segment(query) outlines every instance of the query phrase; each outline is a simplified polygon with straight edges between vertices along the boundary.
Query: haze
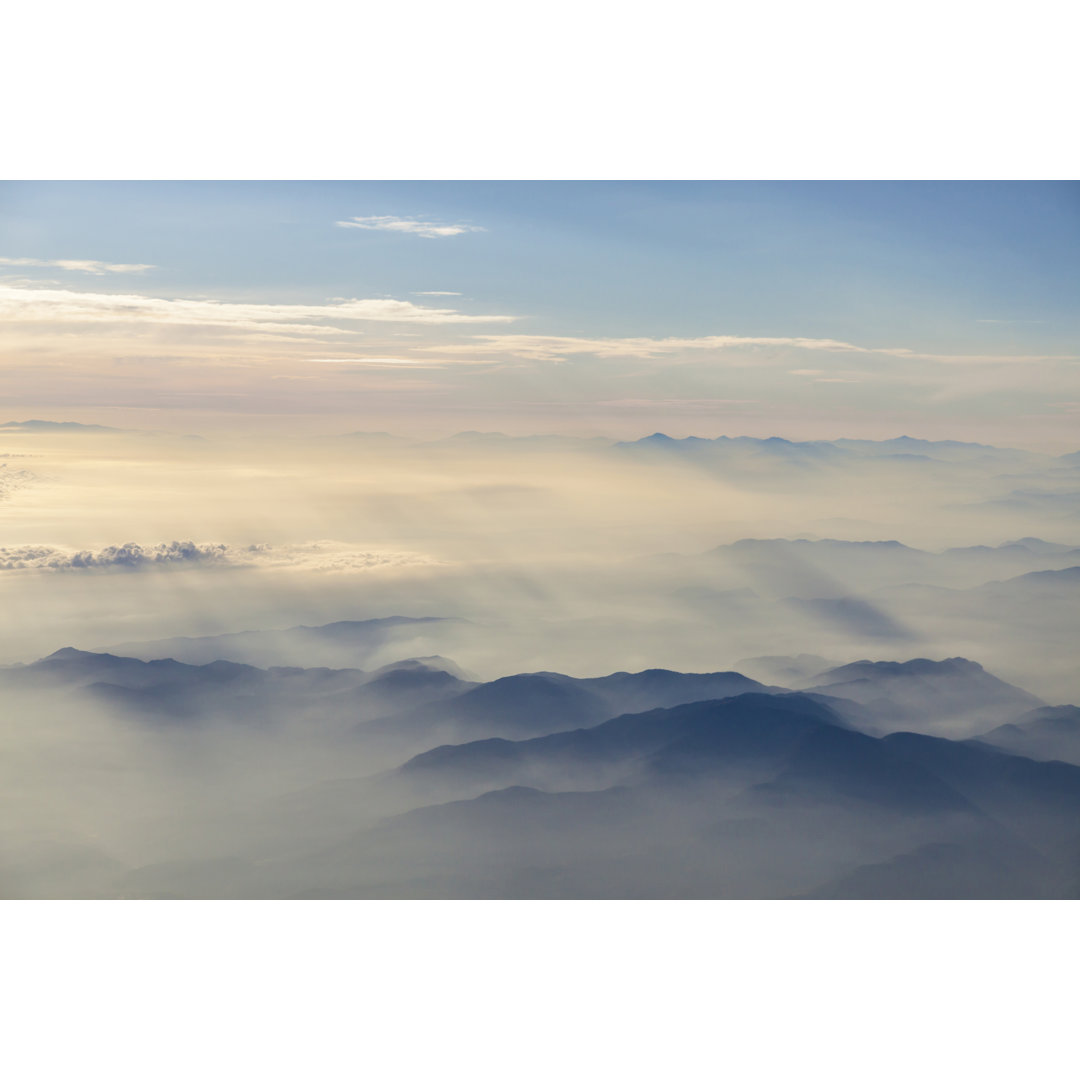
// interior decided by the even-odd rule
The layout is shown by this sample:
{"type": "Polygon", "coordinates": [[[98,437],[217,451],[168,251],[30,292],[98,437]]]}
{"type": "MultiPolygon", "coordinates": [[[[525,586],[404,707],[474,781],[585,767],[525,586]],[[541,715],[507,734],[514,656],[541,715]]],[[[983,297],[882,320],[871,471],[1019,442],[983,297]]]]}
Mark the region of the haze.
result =
{"type": "Polygon", "coordinates": [[[9,897],[1066,897],[1080,888],[1080,456],[1075,294],[1076,184],[151,184],[9,184],[0,189],[0,347],[8,388],[0,428],[3,762],[2,891],[9,897]]]}

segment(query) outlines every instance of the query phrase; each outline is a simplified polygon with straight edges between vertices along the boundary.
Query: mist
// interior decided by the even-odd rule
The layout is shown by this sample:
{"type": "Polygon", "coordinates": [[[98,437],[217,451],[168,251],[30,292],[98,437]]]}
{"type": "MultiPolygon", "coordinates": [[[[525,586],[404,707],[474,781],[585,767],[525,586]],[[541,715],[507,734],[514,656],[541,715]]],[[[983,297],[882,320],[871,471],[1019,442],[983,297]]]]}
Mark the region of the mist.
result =
{"type": "Polygon", "coordinates": [[[0,429],[5,468],[18,463],[0,503],[6,527],[0,567],[8,615],[0,638],[4,820],[0,879],[5,897],[740,897],[1073,896],[1080,880],[1080,683],[1074,657],[1080,622],[1080,460],[1060,455],[959,442],[531,436],[472,433],[425,439],[376,433],[183,435],[23,423],[0,429]]]}

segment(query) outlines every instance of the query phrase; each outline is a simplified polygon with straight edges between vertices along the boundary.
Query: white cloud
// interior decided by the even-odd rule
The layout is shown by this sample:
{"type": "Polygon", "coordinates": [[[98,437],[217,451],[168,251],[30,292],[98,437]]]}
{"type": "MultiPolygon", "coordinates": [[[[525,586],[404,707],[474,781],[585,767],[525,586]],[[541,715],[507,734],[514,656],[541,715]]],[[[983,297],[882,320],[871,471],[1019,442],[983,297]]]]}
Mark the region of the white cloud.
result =
{"type": "Polygon", "coordinates": [[[461,292],[445,291],[419,291],[414,293],[414,295],[431,296],[461,296],[461,292]]]}
{"type": "Polygon", "coordinates": [[[99,276],[107,274],[139,273],[155,268],[150,264],[120,264],[108,263],[96,260],[54,259],[43,259],[0,256],[0,264],[14,266],[51,267],[99,276]]]}
{"type": "Polygon", "coordinates": [[[718,350],[754,346],[798,348],[811,350],[913,356],[910,350],[898,348],[871,348],[836,340],[796,337],[748,337],[729,335],[716,335],[693,338],[585,338],[544,335],[506,335],[476,335],[470,343],[431,347],[432,351],[463,353],[501,353],[523,358],[542,360],[559,360],[568,355],[591,355],[603,358],[654,358],[686,351],[718,350]]]}
{"type": "Polygon", "coordinates": [[[226,545],[200,545],[187,541],[172,541],[145,548],[134,542],[111,546],[96,552],[86,550],[74,551],[38,546],[15,548],[0,548],[0,570],[22,569],[59,571],[72,570],[134,570],[158,567],[226,562],[226,545]]]}
{"type": "MultiPolygon", "coordinates": [[[[1072,361],[1079,358],[1073,356],[1031,355],[957,355],[923,353],[904,347],[865,346],[839,340],[801,337],[758,337],[727,335],[716,335],[691,338],[587,338],[547,335],[495,334],[473,336],[469,342],[427,347],[427,351],[458,354],[502,355],[525,359],[558,362],[569,356],[585,355],[608,359],[632,358],[657,359],[684,353],[767,347],[888,357],[906,360],[925,360],[949,364],[1023,364],[1047,361],[1072,361]]],[[[816,369],[795,369],[794,374],[817,374],[816,369]]]]}
{"type": "Polygon", "coordinates": [[[253,545],[234,554],[237,563],[270,569],[347,573],[430,565],[438,565],[437,561],[416,551],[375,551],[358,548],[344,542],[321,540],[312,542],[283,545],[253,545]]]}
{"type": "Polygon", "coordinates": [[[459,235],[470,232],[487,231],[480,226],[458,223],[451,224],[417,220],[389,215],[355,217],[348,220],[334,222],[339,227],[410,234],[428,238],[439,238],[459,235]]]}
{"type": "Polygon", "coordinates": [[[156,325],[201,326],[259,331],[276,335],[292,332],[335,334],[344,332],[339,328],[320,324],[316,321],[377,322],[434,324],[503,323],[514,321],[514,315],[467,315],[450,308],[421,306],[408,301],[385,298],[351,299],[317,305],[240,303],[197,299],[168,299],[136,294],[111,294],[58,289],[29,288],[0,284],[0,319],[9,322],[57,324],[138,323],[156,325]]]}

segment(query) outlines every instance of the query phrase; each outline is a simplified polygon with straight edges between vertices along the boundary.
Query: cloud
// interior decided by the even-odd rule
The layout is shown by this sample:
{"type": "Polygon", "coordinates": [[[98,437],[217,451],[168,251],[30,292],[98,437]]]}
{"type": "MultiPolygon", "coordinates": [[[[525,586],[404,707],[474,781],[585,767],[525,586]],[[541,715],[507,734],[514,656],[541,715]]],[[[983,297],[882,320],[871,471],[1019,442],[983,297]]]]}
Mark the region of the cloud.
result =
{"type": "Polygon", "coordinates": [[[449,367],[482,366],[498,363],[494,358],[459,358],[451,359],[422,357],[418,358],[349,356],[327,357],[298,357],[299,362],[344,365],[359,365],[369,367],[385,367],[389,368],[408,367],[422,369],[435,369],[449,367]]]}
{"type": "Polygon", "coordinates": [[[303,570],[326,572],[351,572],[434,563],[429,558],[416,552],[362,550],[347,544],[325,540],[286,545],[256,544],[238,547],[225,544],[203,544],[175,540],[146,547],[131,541],[96,551],[64,549],[48,546],[31,546],[0,548],[0,571],[89,572],[125,572],[199,567],[229,569],[257,568],[303,570]]]}
{"type": "Polygon", "coordinates": [[[0,463],[0,500],[8,498],[13,492],[34,482],[37,478],[34,473],[24,469],[12,469],[6,461],[0,463]]]}
{"type": "Polygon", "coordinates": [[[431,296],[461,296],[461,292],[445,291],[419,291],[414,293],[414,295],[431,296]]]}
{"type": "Polygon", "coordinates": [[[52,267],[99,276],[110,274],[139,273],[156,268],[150,264],[116,264],[93,260],[55,259],[45,259],[10,257],[0,257],[0,264],[14,266],[52,267]]]}
{"type": "Polygon", "coordinates": [[[377,365],[414,365],[423,364],[423,361],[406,358],[384,357],[352,357],[333,357],[303,358],[304,362],[315,363],[355,363],[377,365]]]}
{"type": "Polygon", "coordinates": [[[706,409],[739,405],[756,404],[756,399],[717,398],[664,398],[650,399],[642,398],[640,399],[615,399],[595,402],[598,407],[611,408],[650,408],[706,409]]]}
{"type": "Polygon", "coordinates": [[[39,323],[133,323],[195,327],[214,327],[268,333],[276,336],[291,332],[335,334],[347,332],[318,320],[430,324],[504,323],[514,321],[514,315],[467,315],[453,309],[420,306],[409,301],[386,298],[346,299],[319,305],[241,303],[200,299],[169,299],[137,294],[117,294],[0,285],[0,319],[8,322],[39,323]]]}
{"type": "Polygon", "coordinates": [[[339,227],[364,229],[362,230],[395,232],[416,235],[428,238],[439,238],[459,235],[470,232],[486,231],[483,227],[460,223],[451,224],[425,221],[388,215],[354,217],[346,221],[334,222],[339,227]]]}
{"type": "Polygon", "coordinates": [[[226,561],[227,545],[199,545],[189,541],[173,541],[146,548],[132,542],[107,547],[97,552],[87,551],[73,551],[41,546],[29,546],[17,548],[0,548],[0,570],[32,569],[53,571],[119,569],[133,570],[170,565],[201,564],[226,561]]]}
{"type": "Polygon", "coordinates": [[[559,360],[568,355],[591,355],[603,358],[655,358],[687,351],[712,351],[743,347],[786,347],[820,351],[915,356],[909,349],[868,347],[831,339],[792,337],[748,337],[729,335],[716,335],[693,338],[586,338],[545,335],[475,335],[471,343],[429,347],[432,351],[455,352],[503,353],[522,358],[542,360],[559,360]]]}
{"type": "Polygon", "coordinates": [[[235,553],[236,562],[260,567],[321,572],[355,572],[425,565],[437,565],[437,561],[415,551],[375,551],[362,549],[337,541],[321,540],[287,545],[253,545],[235,553]]]}
{"type": "MultiPolygon", "coordinates": [[[[427,351],[447,353],[497,354],[524,359],[557,362],[565,360],[567,356],[586,355],[606,359],[656,359],[675,356],[685,352],[715,352],[733,349],[771,348],[796,349],[818,352],[888,357],[912,361],[921,360],[952,364],[1025,364],[1048,361],[1075,361],[1080,357],[1068,355],[979,355],[922,353],[905,347],[868,346],[828,338],[715,335],[690,338],[670,337],[587,338],[551,335],[493,334],[473,336],[469,342],[427,347],[427,351]]],[[[809,374],[817,369],[796,369],[793,374],[809,374]]]]}

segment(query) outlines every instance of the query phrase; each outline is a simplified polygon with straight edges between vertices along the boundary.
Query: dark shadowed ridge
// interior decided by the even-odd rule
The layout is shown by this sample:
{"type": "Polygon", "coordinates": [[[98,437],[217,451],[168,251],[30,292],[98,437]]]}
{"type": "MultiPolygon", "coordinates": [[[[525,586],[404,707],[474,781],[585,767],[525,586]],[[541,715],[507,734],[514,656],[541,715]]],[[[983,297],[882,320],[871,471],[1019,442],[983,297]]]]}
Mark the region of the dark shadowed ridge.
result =
{"type": "Polygon", "coordinates": [[[494,738],[438,747],[406,762],[397,773],[410,782],[421,777],[424,784],[448,784],[487,782],[489,787],[503,787],[522,782],[543,783],[548,786],[583,777],[609,783],[629,766],[646,766],[668,773],[681,769],[704,767],[718,755],[751,756],[774,752],[820,724],[845,723],[827,704],[798,694],[744,694],[724,700],[699,702],[619,716],[596,725],[518,741],[494,738]],[[653,758],[666,749],[667,758],[653,758]]]}
{"type": "Polygon", "coordinates": [[[797,694],[779,698],[756,695],[614,719],[595,728],[516,743],[494,740],[422,754],[392,775],[402,783],[425,784],[429,795],[449,800],[391,817],[372,837],[408,852],[433,841],[441,850],[469,852],[467,865],[427,863],[428,887],[434,895],[573,895],[671,895],[671,888],[717,896],[725,871],[714,843],[733,843],[741,858],[780,860],[763,878],[756,895],[943,898],[1061,895],[1062,872],[1047,855],[1080,835],[1080,767],[1034,762],[972,743],[906,734],[879,739],[842,727],[826,706],[797,694]],[[829,822],[855,822],[887,857],[850,868],[808,891],[793,884],[813,871],[814,860],[795,872],[753,838],[790,835],[798,845],[814,843],[814,830],[829,822]],[[566,781],[565,762],[636,763],[635,770],[609,774],[609,786],[587,790],[551,790],[536,764],[546,758],[550,776],[566,781]],[[669,826],[686,876],[673,885],[656,872],[664,857],[649,849],[669,826]],[[773,774],[725,806],[708,793],[730,775],[750,776],[763,770],[773,774]],[[557,855],[564,879],[539,885],[535,876],[557,855]],[[645,823],[659,816],[664,823],[651,835],[645,823]],[[906,850],[895,850],[906,836],[917,841],[906,850]]]}
{"type": "Polygon", "coordinates": [[[752,690],[768,693],[782,690],[765,686],[734,672],[688,674],[658,668],[637,673],[618,672],[601,678],[578,679],[552,672],[517,674],[476,686],[457,697],[407,713],[357,725],[357,736],[388,749],[396,747],[414,751],[424,745],[469,742],[489,737],[523,739],[593,726],[620,714],[690,702],[729,697],[752,690]]]}

